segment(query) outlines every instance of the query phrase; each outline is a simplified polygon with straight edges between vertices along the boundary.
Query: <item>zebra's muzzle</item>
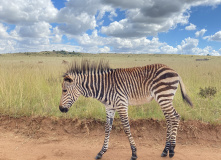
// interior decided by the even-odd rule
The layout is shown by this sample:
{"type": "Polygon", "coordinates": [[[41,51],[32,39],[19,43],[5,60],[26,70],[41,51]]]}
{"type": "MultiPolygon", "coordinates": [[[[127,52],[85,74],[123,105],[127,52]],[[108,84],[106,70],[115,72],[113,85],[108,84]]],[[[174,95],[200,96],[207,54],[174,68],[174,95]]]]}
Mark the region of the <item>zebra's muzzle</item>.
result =
{"type": "Polygon", "coordinates": [[[64,108],[63,106],[59,106],[60,111],[64,113],[68,112],[68,108],[64,108]]]}

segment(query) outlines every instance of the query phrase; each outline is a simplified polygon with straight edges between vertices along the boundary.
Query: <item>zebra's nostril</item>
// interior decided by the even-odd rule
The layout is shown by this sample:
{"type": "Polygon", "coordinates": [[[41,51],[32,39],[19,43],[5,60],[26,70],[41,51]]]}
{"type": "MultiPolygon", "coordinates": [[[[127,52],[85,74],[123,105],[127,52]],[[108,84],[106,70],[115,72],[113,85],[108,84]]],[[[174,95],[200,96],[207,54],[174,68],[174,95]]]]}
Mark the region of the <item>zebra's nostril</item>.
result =
{"type": "Polygon", "coordinates": [[[63,108],[63,106],[59,106],[60,111],[64,113],[68,112],[68,108],[63,108]]]}

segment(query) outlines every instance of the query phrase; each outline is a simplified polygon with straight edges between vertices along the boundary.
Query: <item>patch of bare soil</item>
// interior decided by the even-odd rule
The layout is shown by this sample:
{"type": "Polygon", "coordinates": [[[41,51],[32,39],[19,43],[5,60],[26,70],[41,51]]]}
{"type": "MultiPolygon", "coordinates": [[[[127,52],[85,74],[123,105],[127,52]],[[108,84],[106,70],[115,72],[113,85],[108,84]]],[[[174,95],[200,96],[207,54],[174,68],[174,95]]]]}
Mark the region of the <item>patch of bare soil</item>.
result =
{"type": "MultiPolygon", "coordinates": [[[[100,150],[103,144],[104,134],[104,123],[99,121],[91,120],[64,119],[37,117],[29,117],[13,118],[6,116],[0,116],[0,140],[0,160],[92,160],[100,150]]],[[[221,125],[212,125],[195,121],[182,121],[178,130],[177,143],[175,150],[174,160],[217,160],[221,159],[221,125]]],[[[149,160],[170,159],[169,157],[163,158],[160,157],[162,151],[164,147],[166,134],[166,126],[164,121],[159,121],[150,119],[146,120],[130,121],[132,134],[135,140],[137,147],[138,160],[149,160]]],[[[107,152],[103,156],[102,160],[129,160],[131,156],[131,152],[128,140],[125,135],[119,120],[115,120],[110,139],[109,148],[107,152]]]]}

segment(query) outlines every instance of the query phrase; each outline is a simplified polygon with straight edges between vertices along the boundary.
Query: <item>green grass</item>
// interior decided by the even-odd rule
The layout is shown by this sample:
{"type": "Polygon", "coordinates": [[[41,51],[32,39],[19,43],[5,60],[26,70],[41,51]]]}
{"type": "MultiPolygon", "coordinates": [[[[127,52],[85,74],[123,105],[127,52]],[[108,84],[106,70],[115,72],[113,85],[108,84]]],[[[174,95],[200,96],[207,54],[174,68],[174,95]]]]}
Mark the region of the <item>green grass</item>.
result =
{"type": "MultiPolygon", "coordinates": [[[[221,123],[221,61],[221,57],[208,57],[200,56],[178,55],[164,55],[138,54],[87,54],[65,55],[54,53],[42,53],[24,54],[10,54],[0,55],[0,113],[4,115],[8,115],[16,117],[25,116],[46,116],[72,118],[91,118],[105,120],[105,109],[103,105],[95,99],[80,97],[78,101],[71,107],[70,111],[66,114],[61,113],[58,108],[61,92],[62,74],[67,70],[67,65],[61,63],[63,60],[70,61],[79,61],[83,58],[98,61],[102,59],[108,60],[111,67],[114,68],[141,66],[156,63],[162,63],[167,65],[177,71],[182,78],[186,87],[186,89],[194,104],[194,109],[188,106],[183,102],[179,88],[175,96],[174,103],[175,108],[181,116],[183,120],[199,120],[204,122],[217,123],[221,123]],[[215,97],[205,98],[199,96],[200,88],[210,87],[216,87],[217,91],[215,97]],[[194,59],[202,59],[204,58],[209,58],[209,61],[197,61],[194,59]]],[[[129,106],[129,115],[130,119],[141,119],[152,118],[161,120],[164,119],[161,109],[155,101],[152,101],[151,103],[139,106],[129,106]]]]}

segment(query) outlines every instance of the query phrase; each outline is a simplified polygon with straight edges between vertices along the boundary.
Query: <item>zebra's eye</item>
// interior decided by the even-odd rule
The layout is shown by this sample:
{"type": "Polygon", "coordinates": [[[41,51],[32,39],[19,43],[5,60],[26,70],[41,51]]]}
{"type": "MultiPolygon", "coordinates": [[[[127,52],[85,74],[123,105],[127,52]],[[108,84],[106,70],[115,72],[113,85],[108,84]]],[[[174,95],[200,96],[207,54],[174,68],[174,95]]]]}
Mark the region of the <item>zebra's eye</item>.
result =
{"type": "Polygon", "coordinates": [[[70,83],[74,81],[73,80],[69,78],[66,78],[63,80],[70,83]]]}
{"type": "Polygon", "coordinates": [[[67,92],[67,89],[64,89],[63,92],[67,92]]]}

